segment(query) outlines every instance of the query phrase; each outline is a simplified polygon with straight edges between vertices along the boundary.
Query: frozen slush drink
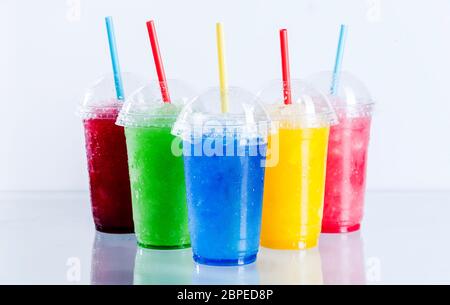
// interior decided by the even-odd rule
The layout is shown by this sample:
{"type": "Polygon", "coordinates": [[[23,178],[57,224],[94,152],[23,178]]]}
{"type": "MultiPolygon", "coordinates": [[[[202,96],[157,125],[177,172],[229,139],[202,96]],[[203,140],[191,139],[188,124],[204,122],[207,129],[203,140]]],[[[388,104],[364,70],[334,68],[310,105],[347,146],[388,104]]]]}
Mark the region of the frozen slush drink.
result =
{"type": "MultiPolygon", "coordinates": [[[[338,116],[338,124],[331,127],[330,131],[324,205],[322,228],[322,233],[340,233],[351,232],[359,229],[363,217],[368,149],[370,134],[371,120],[374,103],[363,83],[351,74],[345,71],[340,73],[338,85],[328,97],[338,116]]],[[[332,77],[332,72],[322,72],[310,77],[310,82],[325,93],[329,86],[329,81],[332,77]]]]}
{"type": "Polygon", "coordinates": [[[326,157],[329,128],[298,128],[286,126],[282,126],[276,134],[269,136],[270,154],[273,151],[271,145],[278,143],[279,160],[277,165],[266,168],[262,233],[261,244],[266,247],[280,249],[301,249],[313,247],[317,244],[317,240],[320,233],[322,216],[325,181],[325,173],[326,157]]]}
{"type": "Polygon", "coordinates": [[[187,220],[186,191],[184,177],[183,160],[181,156],[174,156],[171,150],[171,144],[175,137],[171,133],[171,123],[166,126],[136,128],[126,127],[126,135],[129,158],[130,176],[132,192],[133,210],[137,240],[140,246],[148,248],[182,248],[190,246],[190,241],[187,220]]]}
{"type": "Polygon", "coordinates": [[[359,229],[363,216],[363,209],[365,192],[367,160],[371,118],[367,117],[347,118],[341,115],[339,124],[331,128],[330,133],[327,167],[324,214],[322,228],[322,232],[327,233],[351,232],[359,229]]]}
{"type": "Polygon", "coordinates": [[[265,128],[258,128],[268,122],[268,117],[254,95],[238,87],[229,87],[226,92],[229,98],[226,114],[222,109],[219,101],[223,91],[217,88],[210,89],[185,107],[179,116],[173,130],[183,141],[183,150],[190,233],[194,260],[200,264],[227,266],[243,265],[255,261],[259,247],[264,179],[264,165],[267,142],[267,133],[265,128]]]}
{"type": "Polygon", "coordinates": [[[137,241],[142,248],[169,249],[185,248],[190,246],[190,240],[189,236],[183,161],[182,153],[177,154],[173,149],[177,140],[175,136],[170,133],[176,119],[189,94],[189,90],[181,81],[170,81],[172,99],[171,103],[164,102],[161,98],[159,82],[154,81],[131,94],[120,113],[117,124],[125,127],[126,142],[127,148],[134,224],[137,241]]]}
{"type": "Polygon", "coordinates": [[[240,144],[238,138],[228,137],[204,137],[198,144],[186,141],[182,144],[195,152],[195,145],[207,146],[211,144],[229,151],[235,147],[242,152],[241,157],[234,153],[230,156],[184,156],[185,164],[187,199],[189,210],[189,220],[194,256],[194,260],[200,263],[218,265],[235,265],[253,262],[256,258],[259,244],[264,174],[264,168],[261,164],[265,157],[265,144],[240,144]],[[256,155],[251,156],[251,151],[259,151],[256,155]]]}
{"type": "Polygon", "coordinates": [[[90,184],[90,193],[94,220],[96,228],[99,231],[110,233],[133,233],[134,229],[132,217],[130,184],[128,174],[127,155],[124,131],[123,127],[115,125],[115,121],[118,113],[118,109],[110,109],[108,108],[101,111],[96,117],[83,119],[85,133],[88,168],[90,184]]]}
{"type": "Polygon", "coordinates": [[[290,80],[291,104],[282,103],[281,89],[286,87],[284,82],[276,81],[262,90],[259,95],[269,113],[276,130],[270,134],[265,177],[261,242],[262,246],[275,249],[305,249],[317,246],[321,229],[325,184],[326,162],[329,132],[330,126],[336,121],[336,115],[327,98],[308,84],[298,80],[290,80]]]}

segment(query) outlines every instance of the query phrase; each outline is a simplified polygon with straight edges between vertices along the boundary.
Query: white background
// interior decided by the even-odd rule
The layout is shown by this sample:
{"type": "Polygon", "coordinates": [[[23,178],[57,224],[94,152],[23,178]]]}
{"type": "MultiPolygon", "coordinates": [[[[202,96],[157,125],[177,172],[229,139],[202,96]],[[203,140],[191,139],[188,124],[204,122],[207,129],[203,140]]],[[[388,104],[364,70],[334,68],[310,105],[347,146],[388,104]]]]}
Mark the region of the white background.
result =
{"type": "Polygon", "coordinates": [[[122,70],[138,72],[149,79],[156,78],[145,25],[147,19],[155,19],[165,66],[168,77],[188,80],[200,90],[218,83],[215,38],[215,21],[223,21],[225,25],[229,82],[257,91],[263,82],[280,76],[278,29],[284,27],[289,29],[292,77],[306,77],[314,72],[332,69],[340,22],[350,26],[343,68],[359,76],[365,83],[378,103],[374,120],[369,160],[368,188],[372,190],[450,190],[450,140],[447,133],[450,127],[450,0],[417,1],[399,0],[282,0],[221,0],[159,0],[79,0],[0,0],[0,7],[0,142],[0,190],[86,190],[88,186],[82,125],[74,113],[85,87],[103,73],[111,71],[104,21],[106,14],[114,17],[122,70]]]}

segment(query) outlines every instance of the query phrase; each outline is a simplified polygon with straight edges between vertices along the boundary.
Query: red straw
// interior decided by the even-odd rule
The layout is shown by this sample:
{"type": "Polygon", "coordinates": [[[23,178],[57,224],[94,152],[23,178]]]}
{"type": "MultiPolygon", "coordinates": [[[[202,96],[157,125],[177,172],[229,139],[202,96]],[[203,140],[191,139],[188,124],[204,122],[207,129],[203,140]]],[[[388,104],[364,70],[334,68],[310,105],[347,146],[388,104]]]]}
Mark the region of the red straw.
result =
{"type": "Polygon", "coordinates": [[[170,99],[167,83],[161,56],[155,28],[153,19],[146,23],[147,25],[148,32],[152,49],[153,56],[155,64],[156,70],[160,84],[161,91],[162,97],[164,102],[169,103],[171,102],[170,99]]]}
{"type": "Polygon", "coordinates": [[[291,90],[290,72],[289,65],[288,42],[287,31],[286,29],[281,29],[280,32],[281,60],[282,58],[282,70],[283,86],[284,104],[288,105],[292,103],[291,90]]]}

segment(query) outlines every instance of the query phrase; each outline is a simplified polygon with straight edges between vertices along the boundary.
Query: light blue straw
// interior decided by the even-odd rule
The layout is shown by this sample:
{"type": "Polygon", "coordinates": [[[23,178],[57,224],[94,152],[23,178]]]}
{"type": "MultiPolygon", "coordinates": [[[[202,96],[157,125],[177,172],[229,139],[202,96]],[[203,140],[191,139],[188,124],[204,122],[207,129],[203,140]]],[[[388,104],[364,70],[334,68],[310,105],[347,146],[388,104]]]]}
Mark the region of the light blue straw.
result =
{"type": "Polygon", "coordinates": [[[337,93],[342,64],[345,44],[347,32],[347,25],[342,24],[340,28],[340,32],[337,51],[336,56],[334,68],[332,77],[332,81],[330,91],[331,95],[336,95],[337,93]]]}
{"type": "Polygon", "coordinates": [[[112,64],[116,91],[117,99],[120,100],[124,100],[124,92],[121,73],[118,56],[116,41],[114,31],[114,27],[112,17],[108,15],[105,19],[107,30],[109,46],[112,64]]]}

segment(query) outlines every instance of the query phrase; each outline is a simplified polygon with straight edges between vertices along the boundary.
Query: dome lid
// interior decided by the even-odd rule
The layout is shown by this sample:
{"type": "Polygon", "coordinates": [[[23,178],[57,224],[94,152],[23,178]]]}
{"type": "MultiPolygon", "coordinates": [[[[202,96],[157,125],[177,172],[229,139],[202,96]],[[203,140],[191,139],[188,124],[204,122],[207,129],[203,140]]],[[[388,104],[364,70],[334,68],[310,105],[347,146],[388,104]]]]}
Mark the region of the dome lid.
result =
{"type": "Polygon", "coordinates": [[[254,94],[242,88],[230,86],[226,93],[228,97],[228,111],[224,113],[221,107],[221,90],[216,87],[209,89],[195,98],[189,104],[184,107],[175,124],[172,133],[186,140],[193,138],[191,137],[213,136],[234,135],[240,138],[260,138],[265,139],[267,135],[270,125],[270,121],[267,113],[254,94]]]}
{"type": "Polygon", "coordinates": [[[266,108],[269,113],[271,119],[276,122],[288,122],[294,126],[303,127],[320,127],[329,126],[337,122],[336,114],[327,97],[306,82],[294,78],[291,82],[291,104],[284,104],[284,97],[283,88],[285,87],[282,80],[275,80],[268,83],[257,95],[266,108]]]}
{"type": "Polygon", "coordinates": [[[116,124],[127,127],[139,127],[162,126],[172,126],[183,106],[190,101],[194,95],[193,91],[189,85],[179,80],[168,80],[167,84],[172,102],[168,103],[164,102],[161,95],[161,85],[159,81],[154,80],[146,85],[142,86],[130,95],[127,99],[119,114],[116,124]]]}
{"type": "Polygon", "coordinates": [[[338,114],[346,113],[347,115],[354,116],[360,116],[371,115],[374,106],[374,102],[370,95],[370,94],[363,82],[351,73],[345,71],[341,72],[334,94],[331,94],[331,84],[333,75],[331,71],[323,71],[315,74],[309,77],[308,81],[312,84],[319,90],[326,94],[338,114]]]}
{"type": "MultiPolygon", "coordinates": [[[[83,99],[78,108],[78,115],[83,118],[115,118],[125,102],[117,99],[113,73],[109,73],[104,75],[95,81],[86,91],[83,99]]],[[[123,73],[122,77],[125,95],[131,93],[144,83],[143,79],[139,76],[132,73],[123,73]]]]}

